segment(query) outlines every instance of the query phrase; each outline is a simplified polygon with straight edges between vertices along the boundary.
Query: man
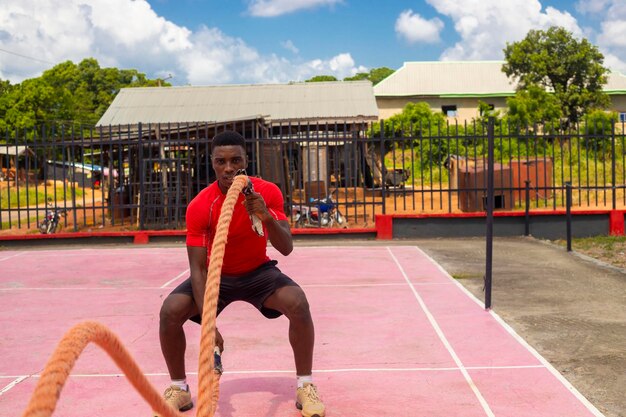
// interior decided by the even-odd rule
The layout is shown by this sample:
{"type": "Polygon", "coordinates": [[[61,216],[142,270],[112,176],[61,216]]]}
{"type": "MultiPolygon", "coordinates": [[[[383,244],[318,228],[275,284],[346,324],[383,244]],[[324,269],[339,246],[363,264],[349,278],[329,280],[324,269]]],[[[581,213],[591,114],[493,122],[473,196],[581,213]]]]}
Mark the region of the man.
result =
{"type": "MultiPolygon", "coordinates": [[[[314,327],[305,293],[299,286],[276,267],[277,262],[269,259],[266,252],[267,240],[283,255],[288,255],[294,249],[290,229],[283,210],[283,196],[276,184],[250,177],[254,189],[245,196],[240,195],[232,216],[223,262],[217,315],[231,302],[240,300],[253,304],[266,318],[276,318],[284,314],[289,321],[289,339],[294,355],[297,379],[296,404],[303,417],[324,417],[325,410],[312,379],[312,363],[314,340],[314,327]],[[262,221],[263,233],[257,233],[252,226],[251,216],[255,216],[262,221]]],[[[184,411],[194,407],[186,380],[184,356],[186,345],[183,324],[190,319],[199,323],[201,318],[210,252],[223,202],[237,172],[247,166],[245,142],[241,135],[232,131],[224,131],[213,138],[211,161],[217,180],[199,193],[189,204],[186,215],[187,229],[186,243],[191,277],[174,289],[164,302],[160,314],[160,343],[172,382],[165,392],[166,401],[175,409],[184,411]]],[[[216,353],[223,351],[223,338],[216,332],[216,353]]],[[[216,371],[221,373],[221,368],[216,365],[216,371]]]]}

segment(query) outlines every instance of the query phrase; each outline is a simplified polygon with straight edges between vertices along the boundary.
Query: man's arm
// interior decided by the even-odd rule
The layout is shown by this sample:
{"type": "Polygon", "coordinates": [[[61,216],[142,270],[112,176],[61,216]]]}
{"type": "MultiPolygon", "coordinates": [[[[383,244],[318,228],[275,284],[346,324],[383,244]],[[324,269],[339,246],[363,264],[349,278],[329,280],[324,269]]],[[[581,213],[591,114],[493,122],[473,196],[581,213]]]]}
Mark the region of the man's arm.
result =
{"type": "Polygon", "coordinates": [[[286,220],[277,220],[271,215],[263,198],[259,193],[253,191],[245,198],[245,206],[248,212],[252,215],[256,215],[263,223],[267,231],[269,240],[274,248],[278,250],[282,254],[286,256],[292,252],[293,248],[293,242],[289,224],[286,220]]]}
{"type": "Polygon", "coordinates": [[[207,248],[205,247],[187,246],[187,250],[193,293],[193,298],[198,310],[199,314],[202,315],[205,290],[208,270],[207,263],[207,248]]]}

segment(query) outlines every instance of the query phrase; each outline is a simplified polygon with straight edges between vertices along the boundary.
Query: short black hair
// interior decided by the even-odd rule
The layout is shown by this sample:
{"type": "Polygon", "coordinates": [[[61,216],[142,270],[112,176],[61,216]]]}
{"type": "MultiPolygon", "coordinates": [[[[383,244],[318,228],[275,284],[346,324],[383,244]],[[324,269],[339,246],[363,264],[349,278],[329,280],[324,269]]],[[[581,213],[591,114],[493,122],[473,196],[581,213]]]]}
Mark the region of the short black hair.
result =
{"type": "Polygon", "coordinates": [[[221,146],[241,146],[245,151],[246,147],[245,144],[245,140],[242,135],[235,131],[227,130],[214,136],[212,143],[212,149],[221,146]]]}

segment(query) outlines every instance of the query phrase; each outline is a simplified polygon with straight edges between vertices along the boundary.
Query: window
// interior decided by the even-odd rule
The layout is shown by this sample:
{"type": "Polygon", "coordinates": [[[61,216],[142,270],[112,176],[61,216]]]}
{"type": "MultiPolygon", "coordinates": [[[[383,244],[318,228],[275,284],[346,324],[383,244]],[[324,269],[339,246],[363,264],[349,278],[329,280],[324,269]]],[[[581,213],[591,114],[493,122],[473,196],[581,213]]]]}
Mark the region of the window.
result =
{"type": "Polygon", "coordinates": [[[456,117],[458,113],[457,110],[457,106],[455,105],[443,105],[442,108],[442,112],[448,117],[456,117]]]}
{"type": "Polygon", "coordinates": [[[626,122],[626,112],[620,112],[619,115],[619,121],[623,123],[626,122]]]}

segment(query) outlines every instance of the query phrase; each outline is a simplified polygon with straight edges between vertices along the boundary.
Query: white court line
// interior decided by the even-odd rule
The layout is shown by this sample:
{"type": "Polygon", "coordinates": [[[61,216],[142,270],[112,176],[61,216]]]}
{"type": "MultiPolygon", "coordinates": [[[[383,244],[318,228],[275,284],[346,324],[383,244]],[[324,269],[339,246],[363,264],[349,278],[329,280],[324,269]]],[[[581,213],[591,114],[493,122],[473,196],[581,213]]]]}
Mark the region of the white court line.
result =
{"type": "MultiPolygon", "coordinates": [[[[37,254],[37,257],[75,257],[81,255],[85,255],[85,253],[93,253],[95,249],[73,249],[69,250],[55,249],[45,249],[47,250],[27,251],[22,252],[19,254],[29,253],[37,254]]],[[[157,250],[154,248],[126,248],[122,249],[107,249],[98,251],[98,257],[107,256],[120,256],[119,252],[135,254],[139,251],[149,251],[151,255],[166,255],[171,256],[172,252],[168,250],[157,250]]],[[[171,249],[178,250],[175,247],[171,249]]]]}
{"type": "Polygon", "coordinates": [[[0,262],[6,260],[16,257],[25,253],[27,252],[19,252],[13,255],[2,258],[0,258],[0,262]]]}
{"type": "Polygon", "coordinates": [[[401,272],[423,311],[437,334],[439,338],[446,348],[468,384],[480,403],[488,417],[496,417],[473,381],[463,364],[445,336],[434,317],[430,312],[423,300],[409,279],[406,273],[397,259],[389,247],[385,247],[401,272]]]}
{"type": "Polygon", "coordinates": [[[181,273],[164,284],[159,288],[164,288],[166,287],[173,282],[174,282],[180,278],[181,277],[189,273],[190,269],[186,269],[181,273]]]}
{"type": "MultiPolygon", "coordinates": [[[[313,369],[313,373],[334,373],[357,372],[365,373],[372,372],[436,372],[441,371],[448,372],[453,371],[457,372],[461,370],[456,367],[444,367],[438,368],[434,367],[421,368],[418,367],[414,368],[348,368],[326,369],[313,369]]],[[[281,374],[285,373],[290,374],[294,374],[296,370],[253,370],[225,371],[224,374],[281,374]]],[[[496,366],[474,367],[468,367],[465,369],[478,370],[522,369],[545,368],[541,365],[526,365],[524,366],[496,366]]],[[[124,373],[115,373],[113,374],[70,374],[69,377],[82,378],[115,377],[123,377],[124,373]]],[[[0,376],[0,379],[12,379],[17,378],[21,380],[28,377],[36,378],[40,378],[41,374],[32,374],[34,375],[10,376],[0,376]]],[[[170,376],[165,371],[158,373],[144,373],[144,376],[150,377],[157,376],[170,376]]],[[[186,372],[187,375],[197,376],[199,372],[186,372]]]]}
{"type": "Polygon", "coordinates": [[[16,379],[7,385],[1,390],[0,391],[0,396],[1,396],[7,392],[15,386],[30,376],[31,375],[26,375],[18,377],[16,379]]]}
{"type": "MultiPolygon", "coordinates": [[[[17,291],[113,291],[117,290],[121,291],[142,290],[161,290],[167,288],[167,286],[178,279],[185,274],[189,272],[189,268],[187,270],[160,287],[22,287],[0,288],[0,292],[17,291]]],[[[301,287],[306,288],[314,288],[318,287],[322,288],[329,287],[341,288],[342,287],[351,288],[360,287],[364,288],[371,287],[405,287],[406,283],[357,283],[353,284],[302,284],[301,287]]],[[[453,283],[447,282],[436,282],[432,283],[414,283],[413,285],[419,286],[446,285],[453,285],[453,283]]]]}
{"type": "MultiPolygon", "coordinates": [[[[400,283],[365,283],[343,284],[305,284],[299,285],[304,288],[325,287],[378,287],[395,286],[399,286],[406,287],[405,281],[400,283]]],[[[427,282],[425,283],[414,283],[414,285],[424,286],[437,285],[452,285],[448,282],[427,282]]]]}
{"type": "Polygon", "coordinates": [[[0,292],[3,291],[71,291],[123,291],[127,292],[133,290],[160,290],[164,288],[160,287],[15,287],[13,288],[0,288],[0,292]]]}
{"type": "MultiPolygon", "coordinates": [[[[510,326],[496,313],[491,309],[487,312],[492,315],[497,322],[501,324],[508,333],[531,353],[549,371],[580,401],[585,405],[591,413],[598,417],[606,417],[585,397],[557,370],[540,354],[531,346],[510,326]]],[[[415,247],[420,253],[428,259],[446,276],[459,287],[462,291],[479,305],[484,308],[484,303],[475,296],[466,288],[456,280],[439,264],[432,258],[418,247],[415,247]]]]}

